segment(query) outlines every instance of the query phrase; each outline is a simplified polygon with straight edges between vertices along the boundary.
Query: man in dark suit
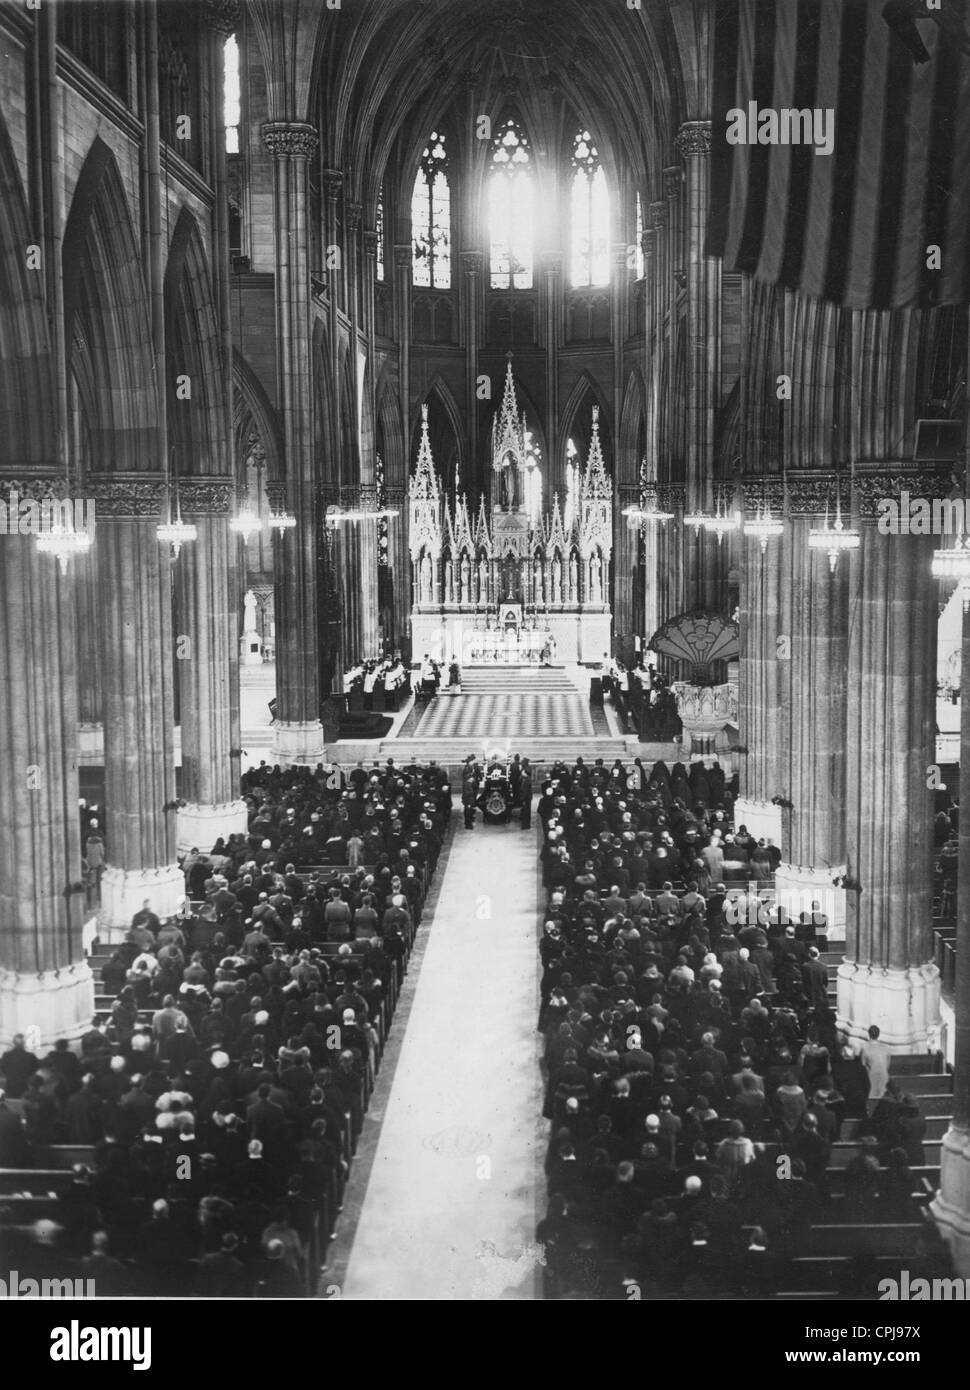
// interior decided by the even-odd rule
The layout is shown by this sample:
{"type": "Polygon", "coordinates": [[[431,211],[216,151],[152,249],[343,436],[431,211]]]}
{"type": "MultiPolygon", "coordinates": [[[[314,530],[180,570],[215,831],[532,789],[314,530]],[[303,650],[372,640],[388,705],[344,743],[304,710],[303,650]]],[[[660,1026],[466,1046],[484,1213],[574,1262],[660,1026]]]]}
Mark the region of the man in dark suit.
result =
{"type": "Polygon", "coordinates": [[[808,948],[808,958],[801,967],[802,984],[810,1006],[817,1009],[826,1009],[828,1001],[828,970],[821,960],[819,951],[814,945],[808,948]]]}

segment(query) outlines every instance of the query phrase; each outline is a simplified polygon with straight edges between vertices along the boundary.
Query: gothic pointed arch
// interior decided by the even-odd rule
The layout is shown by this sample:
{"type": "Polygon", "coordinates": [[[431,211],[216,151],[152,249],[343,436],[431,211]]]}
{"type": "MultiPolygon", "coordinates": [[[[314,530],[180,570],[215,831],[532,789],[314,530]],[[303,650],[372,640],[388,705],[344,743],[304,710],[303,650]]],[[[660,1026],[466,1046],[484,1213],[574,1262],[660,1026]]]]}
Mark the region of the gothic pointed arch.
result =
{"type": "Polygon", "coordinates": [[[0,119],[0,324],[0,468],[52,466],[57,462],[54,429],[53,366],[44,305],[42,268],[28,269],[28,248],[36,243],[30,231],[28,212],[17,164],[5,123],[0,119]]]}
{"type": "Polygon", "coordinates": [[[589,371],[584,370],[574,383],[561,412],[560,448],[557,452],[564,456],[567,440],[572,438],[581,456],[585,457],[592,431],[592,410],[594,405],[599,406],[599,431],[601,444],[606,458],[611,461],[613,457],[612,430],[606,396],[596,379],[589,371]]]}
{"type": "MultiPolygon", "coordinates": [[[[465,480],[466,459],[463,418],[456,398],[447,380],[439,374],[432,379],[424,398],[429,408],[428,417],[429,435],[437,473],[442,486],[449,494],[455,491],[456,479],[465,480]]],[[[421,434],[420,412],[411,433],[411,460],[416,456],[421,434]]]]}
{"type": "Polygon", "coordinates": [[[404,424],[401,415],[398,391],[389,374],[385,374],[378,384],[376,417],[377,447],[383,459],[386,484],[388,488],[405,488],[407,480],[408,465],[404,424]]]}
{"type": "Polygon", "coordinates": [[[183,206],[173,231],[164,283],[166,323],[166,398],[170,444],[176,448],[179,474],[217,474],[228,470],[222,372],[222,348],[212,291],[211,273],[196,217],[183,206]],[[184,396],[186,376],[190,395],[184,396]]]}
{"type": "Polygon", "coordinates": [[[621,485],[633,485],[638,482],[642,457],[645,426],[646,394],[642,375],[638,367],[629,373],[623,397],[617,434],[617,446],[615,470],[615,481],[621,485]]]}
{"type": "Polygon", "coordinates": [[[284,476],[283,464],[284,452],[283,439],[276,413],[260,380],[241,354],[236,350],[233,361],[233,419],[237,481],[241,480],[250,433],[257,432],[265,451],[266,477],[272,481],[281,481],[284,476]]]}
{"type": "Polygon", "coordinates": [[[63,239],[65,338],[70,350],[82,340],[89,355],[91,384],[90,405],[92,416],[85,422],[92,456],[83,462],[92,472],[155,472],[163,465],[158,456],[158,400],[148,328],[151,317],[131,215],[115,157],[100,137],[95,137],[77,181],[63,239]]]}

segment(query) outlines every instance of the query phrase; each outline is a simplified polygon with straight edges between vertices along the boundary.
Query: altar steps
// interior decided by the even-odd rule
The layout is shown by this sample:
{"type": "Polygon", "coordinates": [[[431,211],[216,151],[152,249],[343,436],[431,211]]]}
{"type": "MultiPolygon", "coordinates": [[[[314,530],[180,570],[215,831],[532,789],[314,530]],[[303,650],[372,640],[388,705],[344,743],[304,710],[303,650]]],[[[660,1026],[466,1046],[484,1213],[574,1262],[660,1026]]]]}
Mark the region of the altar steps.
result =
{"type": "Polygon", "coordinates": [[[493,668],[466,666],[462,671],[462,694],[547,694],[551,697],[576,694],[577,688],[563,668],[548,668],[501,666],[493,668]]]}

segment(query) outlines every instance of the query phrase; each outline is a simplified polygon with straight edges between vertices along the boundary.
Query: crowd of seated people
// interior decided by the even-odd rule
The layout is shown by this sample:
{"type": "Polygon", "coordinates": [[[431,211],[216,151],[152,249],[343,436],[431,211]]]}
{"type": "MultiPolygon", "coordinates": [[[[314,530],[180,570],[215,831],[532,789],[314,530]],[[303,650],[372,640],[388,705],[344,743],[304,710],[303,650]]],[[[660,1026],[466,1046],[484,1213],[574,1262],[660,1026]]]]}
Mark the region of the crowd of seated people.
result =
{"type": "Polygon", "coordinates": [[[411,693],[410,674],[401,659],[399,651],[381,658],[362,661],[344,673],[344,691],[348,698],[348,707],[352,710],[398,710],[411,693]]]}
{"type": "Polygon", "coordinates": [[[447,773],[437,766],[396,768],[390,760],[339,789],[325,770],[258,768],[244,778],[250,809],[249,833],[187,862],[187,892],[175,917],[162,922],[146,903],[102,970],[101,990],[115,998],[108,1018],[81,1037],[79,1057],[62,1041],[40,1060],[19,1040],[0,1064],[0,1168],[44,1167],[49,1145],[93,1145],[93,1158],[78,1164],[53,1216],[25,1224],[0,1195],[4,1264],[27,1277],[63,1276],[68,1261],[102,1293],[299,1296],[315,1291],[394,1001],[451,810],[447,773]],[[351,808],[359,800],[369,821],[360,863],[300,876],[284,852],[331,804],[351,808]]]}
{"type": "Polygon", "coordinates": [[[553,1298],[771,1296],[788,1262],[809,1250],[810,1229],[833,1200],[851,1204],[858,1216],[913,1221],[911,1164],[922,1162],[918,1109],[891,1088],[873,1109],[865,1061],[836,1033],[813,913],[794,924],[766,891],[753,915],[743,890],[728,891],[704,871],[717,811],[669,797],[669,773],[582,764],[555,767],[543,784],[538,810],[544,829],[542,862],[547,898],[543,936],[540,1029],[545,1037],[548,1210],[536,1233],[545,1253],[546,1295],[553,1298]],[[826,1173],[832,1145],[841,1138],[865,1140],[844,1174],[845,1191],[832,1198],[826,1173]]]}

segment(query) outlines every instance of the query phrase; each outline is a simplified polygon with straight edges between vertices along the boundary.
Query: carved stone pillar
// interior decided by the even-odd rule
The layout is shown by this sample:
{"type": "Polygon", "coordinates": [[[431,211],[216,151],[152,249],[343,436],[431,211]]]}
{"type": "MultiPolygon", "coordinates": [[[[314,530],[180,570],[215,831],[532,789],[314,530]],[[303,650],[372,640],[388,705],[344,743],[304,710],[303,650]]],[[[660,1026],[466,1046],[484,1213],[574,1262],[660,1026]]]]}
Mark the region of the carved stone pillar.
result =
{"type": "Polygon", "coordinates": [[[785,547],[785,582],[791,593],[789,626],[776,656],[787,690],[788,728],[783,753],[781,786],[793,807],[783,818],[782,859],[775,876],[776,893],[794,919],[816,899],[827,916],[830,940],[841,941],[845,935],[846,895],[832,881],[845,874],[846,749],[845,745],[848,655],[848,586],[854,560],[845,555],[832,573],[826,553],[809,547],[810,530],[823,524],[826,486],[821,478],[802,488],[792,481],[788,486],[792,504],[790,545],[785,547]]]}
{"type": "MultiPolygon", "coordinates": [[[[38,552],[33,535],[6,534],[0,540],[0,662],[3,668],[3,698],[0,704],[0,753],[3,765],[0,792],[0,1043],[5,1049],[17,1033],[26,1033],[31,1050],[48,1049],[57,1038],[77,1039],[90,1025],[95,987],[82,944],[84,908],[78,799],[77,742],[77,659],[74,598],[75,560],[63,576],[56,559],[38,552]]],[[[15,485],[20,497],[44,497],[49,488],[39,480],[15,485]]],[[[0,495],[9,499],[5,484],[0,495]]]]}
{"type": "Polygon", "coordinates": [[[218,838],[247,830],[247,807],[240,798],[233,735],[233,683],[238,680],[235,595],[230,585],[230,556],[235,543],[228,526],[233,490],[231,480],[187,480],[180,487],[182,510],[197,525],[198,540],[185,546],[174,563],[179,626],[175,647],[180,690],[182,776],[180,797],[187,804],[178,808],[177,847],[180,854],[196,847],[206,854],[218,838]]]}
{"type": "Polygon", "coordinates": [[[315,762],[323,753],[324,741],[320,715],[320,654],[318,633],[316,500],[310,353],[307,163],[317,145],[317,133],[309,124],[276,122],[263,126],[263,142],[273,158],[275,228],[277,341],[287,482],[290,502],[298,525],[283,535],[277,576],[277,646],[276,657],[278,716],[273,757],[279,762],[315,762]]]}
{"type": "Polygon", "coordinates": [[[159,543],[156,532],[162,499],[162,483],[137,474],[93,485],[98,514],[97,557],[100,588],[112,599],[103,606],[98,632],[102,647],[107,848],[100,914],[101,941],[121,941],[146,899],[160,918],[173,913],[185,882],[176,860],[176,839],[173,707],[171,563],[169,549],[159,543]]]}
{"type": "MultiPolygon", "coordinates": [[[[474,249],[462,252],[461,258],[460,339],[465,351],[466,408],[468,421],[476,421],[479,416],[478,379],[480,374],[479,344],[485,341],[485,326],[483,280],[484,257],[482,251],[474,249]]],[[[471,429],[468,434],[472,455],[468,463],[467,491],[472,492],[479,486],[481,461],[478,457],[477,430],[471,429]]]]}
{"type": "MultiPolygon", "coordinates": [[[[757,838],[767,838],[780,847],[782,843],[782,808],[771,800],[782,792],[785,772],[784,750],[790,670],[779,658],[779,639],[788,636],[788,591],[783,587],[782,576],[791,544],[790,529],[783,536],[769,542],[764,552],[755,541],[744,541],[740,593],[739,730],[740,747],[740,792],[734,811],[736,826],[744,825],[757,838]]],[[[759,483],[753,490],[760,501],[762,489],[759,483]]]]}
{"type": "Polygon", "coordinates": [[[875,505],[880,497],[891,497],[907,486],[913,496],[932,497],[937,480],[928,476],[856,475],[861,511],[861,548],[850,567],[849,604],[852,625],[849,645],[846,843],[849,878],[845,962],[838,971],[838,1023],[854,1037],[864,1037],[870,1024],[879,1025],[883,1041],[899,1052],[926,1052],[930,1033],[939,1023],[939,975],[932,958],[932,794],[927,785],[926,767],[935,761],[935,717],[937,621],[936,588],[930,577],[933,550],[939,542],[932,536],[880,535],[875,526],[875,505]]]}
{"type": "MultiPolygon", "coordinates": [[[[708,211],[711,122],[693,120],[682,125],[676,141],[685,166],[685,234],[684,247],[687,300],[687,409],[686,432],[688,506],[706,505],[708,499],[702,494],[703,480],[713,477],[714,439],[714,416],[717,405],[720,367],[720,260],[704,255],[708,211]]],[[[685,608],[717,609],[722,591],[723,550],[709,533],[691,531],[688,543],[685,608]]],[[[678,269],[679,250],[674,244],[668,274],[678,269]]],[[[679,195],[671,201],[680,207],[679,195]]]]}

